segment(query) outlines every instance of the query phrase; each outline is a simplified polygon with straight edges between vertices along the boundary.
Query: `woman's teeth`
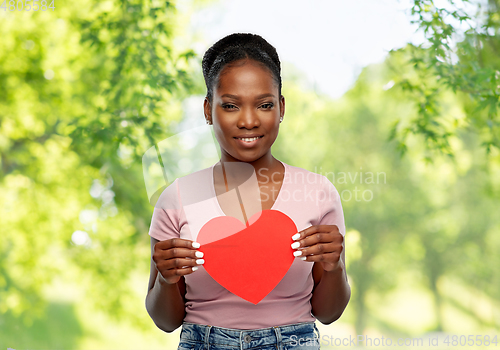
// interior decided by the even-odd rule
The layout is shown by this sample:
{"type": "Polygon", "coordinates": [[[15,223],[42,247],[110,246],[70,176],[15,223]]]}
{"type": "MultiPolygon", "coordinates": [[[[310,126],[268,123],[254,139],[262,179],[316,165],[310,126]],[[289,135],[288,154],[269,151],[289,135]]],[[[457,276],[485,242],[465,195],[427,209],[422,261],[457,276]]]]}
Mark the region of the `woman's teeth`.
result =
{"type": "Polygon", "coordinates": [[[261,137],[255,137],[251,138],[238,138],[236,139],[242,140],[248,142],[250,142],[258,139],[261,137]]]}

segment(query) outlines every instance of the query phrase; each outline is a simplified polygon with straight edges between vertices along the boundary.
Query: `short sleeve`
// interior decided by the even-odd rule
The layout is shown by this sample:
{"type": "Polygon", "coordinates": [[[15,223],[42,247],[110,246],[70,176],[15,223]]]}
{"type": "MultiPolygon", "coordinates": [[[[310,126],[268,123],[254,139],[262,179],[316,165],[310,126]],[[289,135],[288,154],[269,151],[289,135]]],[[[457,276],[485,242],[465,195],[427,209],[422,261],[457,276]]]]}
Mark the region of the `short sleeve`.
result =
{"type": "Polygon", "coordinates": [[[319,225],[337,225],[341,234],[345,237],[345,224],[343,210],[340,196],[335,186],[328,179],[328,178],[322,175],[323,179],[322,184],[323,188],[319,206],[320,210],[319,217],[319,225]]]}
{"type": "Polygon", "coordinates": [[[178,180],[177,179],[169,185],[161,194],[154,208],[149,233],[150,236],[160,241],[176,238],[180,237],[180,224],[181,206],[179,197],[178,180]]]}

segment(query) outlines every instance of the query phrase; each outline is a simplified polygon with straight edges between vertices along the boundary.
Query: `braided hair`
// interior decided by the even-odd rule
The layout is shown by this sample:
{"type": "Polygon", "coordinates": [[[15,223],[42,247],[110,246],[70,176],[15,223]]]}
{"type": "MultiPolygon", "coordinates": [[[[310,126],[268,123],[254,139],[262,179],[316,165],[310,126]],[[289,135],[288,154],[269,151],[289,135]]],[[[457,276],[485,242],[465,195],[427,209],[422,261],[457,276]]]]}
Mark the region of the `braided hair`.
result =
{"type": "Polygon", "coordinates": [[[219,81],[219,77],[220,73],[225,66],[233,62],[243,59],[251,59],[256,61],[268,68],[271,72],[278,88],[280,97],[282,84],[280,71],[281,65],[276,49],[263,38],[257,34],[245,33],[233,33],[221,39],[214,44],[206,51],[202,60],[202,68],[205,82],[207,89],[207,97],[211,104],[213,100],[213,88],[219,81]]]}

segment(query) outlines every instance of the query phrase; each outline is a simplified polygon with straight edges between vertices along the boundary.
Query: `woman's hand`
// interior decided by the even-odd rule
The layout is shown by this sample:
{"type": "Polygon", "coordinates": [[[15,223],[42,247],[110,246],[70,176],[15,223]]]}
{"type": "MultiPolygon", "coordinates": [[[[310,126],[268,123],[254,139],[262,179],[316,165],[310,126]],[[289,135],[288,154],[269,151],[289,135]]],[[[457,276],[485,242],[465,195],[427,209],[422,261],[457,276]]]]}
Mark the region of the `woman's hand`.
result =
{"type": "Polygon", "coordinates": [[[296,241],[292,245],[292,249],[298,249],[294,252],[294,256],[300,257],[306,261],[320,262],[325,271],[333,271],[340,267],[343,263],[341,258],[341,254],[343,249],[343,237],[338,229],[337,225],[315,225],[301,231],[293,236],[292,239],[296,241]]]}
{"type": "Polygon", "coordinates": [[[154,252],[152,258],[160,275],[160,277],[165,283],[174,284],[178,282],[181,276],[187,275],[197,270],[199,268],[195,265],[200,265],[204,263],[203,256],[203,252],[195,250],[200,247],[199,243],[179,238],[174,238],[168,240],[160,241],[154,245],[154,252]]]}

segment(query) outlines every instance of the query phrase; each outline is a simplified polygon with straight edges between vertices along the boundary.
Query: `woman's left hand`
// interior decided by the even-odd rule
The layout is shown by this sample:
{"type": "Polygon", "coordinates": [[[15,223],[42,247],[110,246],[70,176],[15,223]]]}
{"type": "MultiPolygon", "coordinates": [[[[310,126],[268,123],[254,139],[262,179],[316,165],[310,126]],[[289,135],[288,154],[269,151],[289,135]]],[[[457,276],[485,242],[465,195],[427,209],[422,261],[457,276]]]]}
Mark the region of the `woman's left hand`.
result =
{"type": "Polygon", "coordinates": [[[292,249],[296,249],[294,255],[306,261],[320,262],[325,271],[333,271],[340,267],[343,263],[341,258],[341,254],[343,249],[343,242],[344,238],[336,225],[315,225],[301,231],[292,237],[295,241],[292,245],[292,249]]]}

